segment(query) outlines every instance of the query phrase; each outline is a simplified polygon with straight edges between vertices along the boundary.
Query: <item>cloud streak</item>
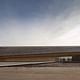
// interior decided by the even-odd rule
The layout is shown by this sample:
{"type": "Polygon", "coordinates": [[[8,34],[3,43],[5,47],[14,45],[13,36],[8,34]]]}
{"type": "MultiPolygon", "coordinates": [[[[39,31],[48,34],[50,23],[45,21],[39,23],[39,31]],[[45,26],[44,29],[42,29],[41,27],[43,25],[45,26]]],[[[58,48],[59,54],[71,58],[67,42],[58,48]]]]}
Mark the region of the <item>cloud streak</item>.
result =
{"type": "MultiPolygon", "coordinates": [[[[14,18],[8,18],[8,20],[3,22],[0,26],[0,46],[65,46],[80,45],[80,36],[79,38],[80,30],[80,9],[79,11],[80,5],[79,7],[78,2],[74,2],[72,6],[63,10],[63,12],[54,16],[52,13],[53,12],[46,13],[44,17],[38,16],[37,16],[34,18],[30,20],[29,21],[25,19],[24,21],[20,21],[14,18]]],[[[48,10],[49,11],[53,10],[52,9],[53,7],[50,6],[48,10]],[[51,8],[51,10],[49,9],[51,8]]]]}

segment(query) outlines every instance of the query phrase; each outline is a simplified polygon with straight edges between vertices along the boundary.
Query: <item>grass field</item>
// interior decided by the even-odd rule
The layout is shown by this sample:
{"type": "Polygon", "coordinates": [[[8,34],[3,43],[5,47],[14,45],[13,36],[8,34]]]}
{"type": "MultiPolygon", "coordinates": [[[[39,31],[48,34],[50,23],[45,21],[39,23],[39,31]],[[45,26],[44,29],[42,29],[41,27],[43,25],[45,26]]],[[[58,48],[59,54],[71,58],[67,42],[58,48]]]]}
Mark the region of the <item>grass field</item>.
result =
{"type": "Polygon", "coordinates": [[[78,67],[34,67],[30,68],[24,67],[3,67],[5,68],[0,68],[0,80],[80,80],[80,68],[78,67]]]}

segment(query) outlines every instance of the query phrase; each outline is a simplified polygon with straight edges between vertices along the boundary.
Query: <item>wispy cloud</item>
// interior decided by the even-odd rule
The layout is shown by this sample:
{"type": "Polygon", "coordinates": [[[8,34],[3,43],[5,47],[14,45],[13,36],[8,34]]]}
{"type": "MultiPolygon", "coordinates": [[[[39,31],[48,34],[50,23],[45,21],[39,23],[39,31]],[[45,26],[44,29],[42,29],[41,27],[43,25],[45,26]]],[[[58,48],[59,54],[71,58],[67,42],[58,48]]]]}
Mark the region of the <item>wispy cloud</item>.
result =
{"type": "MultiPolygon", "coordinates": [[[[46,13],[44,17],[38,16],[37,16],[34,18],[30,20],[29,21],[25,19],[24,21],[21,21],[14,18],[10,18],[6,21],[3,22],[0,26],[1,27],[0,30],[0,46],[14,46],[18,45],[23,46],[57,46],[55,45],[59,46],[76,45],[80,45],[80,36],[79,38],[80,30],[80,9],[79,11],[80,5],[79,7],[78,2],[74,2],[73,5],[63,10],[62,13],[58,14],[54,16],[52,13],[53,12],[46,13]]],[[[48,10],[49,11],[53,10],[52,9],[53,7],[50,6],[48,10]],[[51,10],[49,9],[51,8],[51,10]]]]}

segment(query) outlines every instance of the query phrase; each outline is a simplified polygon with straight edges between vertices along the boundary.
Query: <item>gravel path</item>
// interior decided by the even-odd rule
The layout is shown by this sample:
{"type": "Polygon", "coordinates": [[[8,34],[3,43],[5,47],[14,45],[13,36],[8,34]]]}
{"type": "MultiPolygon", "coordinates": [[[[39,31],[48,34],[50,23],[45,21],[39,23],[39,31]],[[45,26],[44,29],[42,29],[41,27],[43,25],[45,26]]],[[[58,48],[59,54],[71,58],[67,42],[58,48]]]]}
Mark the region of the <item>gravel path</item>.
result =
{"type": "Polygon", "coordinates": [[[80,80],[80,68],[78,67],[71,67],[73,68],[69,67],[34,67],[30,68],[22,67],[7,67],[3,68],[0,68],[0,80],[80,80]]]}

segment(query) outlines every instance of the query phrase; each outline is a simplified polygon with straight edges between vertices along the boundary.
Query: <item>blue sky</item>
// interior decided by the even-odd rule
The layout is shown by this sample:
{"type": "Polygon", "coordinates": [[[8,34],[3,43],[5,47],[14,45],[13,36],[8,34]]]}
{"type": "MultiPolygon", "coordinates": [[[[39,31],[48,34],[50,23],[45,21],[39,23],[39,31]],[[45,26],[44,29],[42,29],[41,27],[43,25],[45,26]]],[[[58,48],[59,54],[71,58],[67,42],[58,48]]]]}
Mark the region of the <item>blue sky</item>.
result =
{"type": "Polygon", "coordinates": [[[0,46],[65,46],[80,45],[80,36],[79,38],[80,30],[80,1],[78,0],[0,0],[0,46]]]}
{"type": "Polygon", "coordinates": [[[74,0],[68,0],[68,2],[65,0],[56,0],[58,1],[54,0],[0,0],[0,16],[2,20],[3,18],[3,20],[7,18],[11,18],[15,17],[16,19],[21,20],[22,18],[22,21],[26,19],[26,20],[31,19],[37,17],[41,16],[39,17],[45,17],[45,15],[50,14],[47,16],[51,15],[56,16],[63,13],[65,9],[69,8],[72,3],[70,3],[74,0]]]}

